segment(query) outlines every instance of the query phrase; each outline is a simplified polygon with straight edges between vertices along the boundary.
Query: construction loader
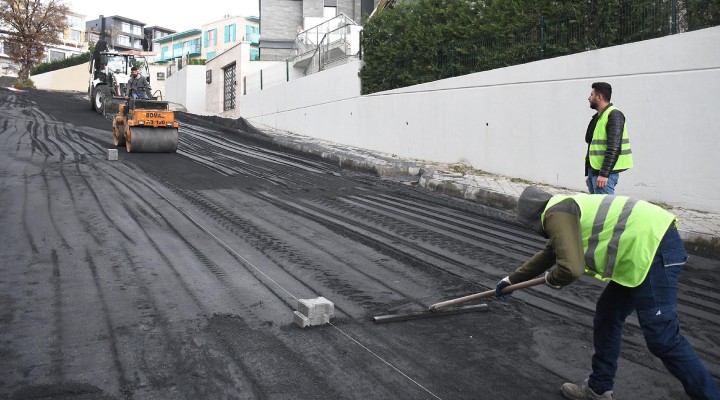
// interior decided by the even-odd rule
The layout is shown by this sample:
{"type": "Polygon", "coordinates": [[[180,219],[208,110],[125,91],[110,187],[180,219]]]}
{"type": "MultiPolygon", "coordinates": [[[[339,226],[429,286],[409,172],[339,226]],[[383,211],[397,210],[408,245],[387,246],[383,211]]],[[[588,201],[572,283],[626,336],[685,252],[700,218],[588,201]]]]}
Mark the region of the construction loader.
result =
{"type": "Polygon", "coordinates": [[[132,67],[137,67],[141,75],[147,78],[149,77],[149,70],[147,61],[144,57],[131,54],[126,54],[108,50],[103,46],[104,42],[99,40],[89,66],[89,77],[88,93],[91,109],[103,115],[114,115],[120,102],[116,99],[124,96],[126,84],[130,78],[130,71],[132,67]],[[100,51],[97,49],[106,49],[100,51]]]}
{"type": "Polygon", "coordinates": [[[133,152],[176,152],[178,143],[178,124],[174,117],[174,112],[169,109],[168,103],[151,96],[149,87],[140,87],[131,89],[129,94],[130,98],[120,105],[117,113],[113,119],[113,134],[115,146],[125,146],[128,153],[133,152]],[[132,98],[134,91],[145,94],[146,99],[142,98],[132,98]]]}
{"type": "Polygon", "coordinates": [[[163,101],[161,93],[152,94],[149,86],[132,89],[144,94],[145,99],[126,99],[126,87],[133,67],[138,68],[140,74],[148,80],[149,70],[147,61],[143,56],[116,52],[108,49],[105,41],[102,37],[97,43],[89,67],[90,74],[88,92],[91,109],[105,116],[113,118],[113,132],[115,146],[125,146],[128,152],[175,152],[178,144],[178,125],[167,101],[163,101]]]}

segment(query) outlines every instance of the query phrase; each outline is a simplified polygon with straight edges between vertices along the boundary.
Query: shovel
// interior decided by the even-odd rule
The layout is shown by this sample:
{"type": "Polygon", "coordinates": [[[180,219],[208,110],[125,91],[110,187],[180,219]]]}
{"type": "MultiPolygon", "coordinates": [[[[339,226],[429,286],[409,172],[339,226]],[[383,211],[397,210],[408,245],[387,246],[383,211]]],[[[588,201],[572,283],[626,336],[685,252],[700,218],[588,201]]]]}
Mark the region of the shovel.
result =
{"type": "MultiPolygon", "coordinates": [[[[494,297],[496,294],[494,289],[466,296],[441,302],[432,305],[425,311],[389,315],[377,316],[373,317],[374,323],[381,323],[428,318],[487,310],[487,304],[474,305],[458,308],[454,308],[446,309],[447,307],[457,305],[478,299],[494,297]]],[[[506,294],[511,292],[545,283],[544,276],[516,284],[510,285],[504,288],[500,293],[506,294]]]]}

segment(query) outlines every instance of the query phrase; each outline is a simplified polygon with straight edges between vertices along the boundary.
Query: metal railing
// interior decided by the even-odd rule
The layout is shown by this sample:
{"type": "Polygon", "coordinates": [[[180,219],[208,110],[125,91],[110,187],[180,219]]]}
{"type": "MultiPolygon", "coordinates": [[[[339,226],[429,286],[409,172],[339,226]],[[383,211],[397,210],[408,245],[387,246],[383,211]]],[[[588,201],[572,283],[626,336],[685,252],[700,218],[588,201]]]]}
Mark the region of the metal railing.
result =
{"type": "MultiPolygon", "coordinates": [[[[354,56],[359,53],[359,29],[353,32],[353,27],[357,26],[354,22],[336,28],[324,34],[315,47],[304,70],[304,75],[308,75],[317,72],[322,71],[326,66],[331,65],[339,60],[354,56]]],[[[298,55],[296,62],[301,58],[298,55]]]]}
{"type": "Polygon", "coordinates": [[[363,28],[343,13],[336,17],[298,33],[296,37],[295,56],[282,63],[265,68],[255,73],[243,77],[243,95],[264,89],[271,86],[297,79],[343,62],[348,59],[356,56],[360,51],[360,33],[363,28]]]}
{"type": "Polygon", "coordinates": [[[283,61],[278,61],[273,65],[262,69],[255,73],[247,75],[243,77],[243,95],[262,90],[268,87],[291,81],[305,76],[302,70],[293,67],[290,59],[283,61]]]}

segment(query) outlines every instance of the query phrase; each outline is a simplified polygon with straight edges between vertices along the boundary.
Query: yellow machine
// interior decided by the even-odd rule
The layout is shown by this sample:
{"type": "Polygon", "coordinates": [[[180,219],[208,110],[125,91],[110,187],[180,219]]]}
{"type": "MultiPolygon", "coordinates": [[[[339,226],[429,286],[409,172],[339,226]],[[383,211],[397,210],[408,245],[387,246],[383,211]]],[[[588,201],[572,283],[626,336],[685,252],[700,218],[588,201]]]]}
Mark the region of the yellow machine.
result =
{"type": "Polygon", "coordinates": [[[178,143],[178,124],[174,117],[174,112],[169,110],[168,102],[155,100],[137,99],[131,99],[119,105],[119,110],[113,121],[113,127],[114,145],[119,146],[125,145],[127,152],[176,152],[178,143]]]}

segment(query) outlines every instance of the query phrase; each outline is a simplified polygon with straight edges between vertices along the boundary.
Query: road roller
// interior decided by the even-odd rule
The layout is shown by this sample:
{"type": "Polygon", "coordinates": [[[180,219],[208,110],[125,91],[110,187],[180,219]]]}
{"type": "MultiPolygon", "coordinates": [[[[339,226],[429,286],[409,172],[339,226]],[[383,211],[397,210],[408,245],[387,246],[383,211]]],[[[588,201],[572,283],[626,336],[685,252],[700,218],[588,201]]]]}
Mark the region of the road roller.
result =
{"type": "MultiPolygon", "coordinates": [[[[126,99],[123,103],[119,104],[118,111],[113,121],[113,133],[115,146],[125,146],[128,153],[135,152],[176,152],[178,143],[178,124],[174,117],[174,112],[169,109],[169,102],[160,100],[156,100],[150,95],[148,99],[134,98],[126,99]]],[[[137,88],[141,90],[146,88],[137,88]]]]}

